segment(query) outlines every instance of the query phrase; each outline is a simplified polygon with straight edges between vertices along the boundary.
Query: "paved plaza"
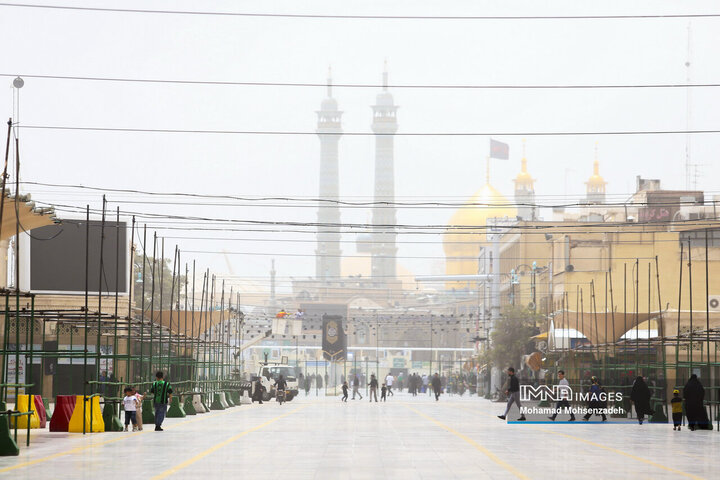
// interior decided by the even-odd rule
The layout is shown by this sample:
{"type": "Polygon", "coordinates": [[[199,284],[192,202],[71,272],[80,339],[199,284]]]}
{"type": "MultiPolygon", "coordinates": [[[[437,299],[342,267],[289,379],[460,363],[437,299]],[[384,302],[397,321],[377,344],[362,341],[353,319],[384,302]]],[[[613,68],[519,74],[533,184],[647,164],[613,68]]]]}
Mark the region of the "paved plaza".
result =
{"type": "Polygon", "coordinates": [[[301,397],[281,406],[274,402],[242,406],[181,419],[167,419],[164,432],[154,432],[151,427],[140,433],[100,433],[88,435],[33,431],[31,448],[22,445],[20,457],[0,457],[0,477],[23,479],[101,479],[153,478],[212,479],[245,477],[276,479],[371,479],[394,478],[423,479],[491,479],[626,478],[717,478],[720,467],[720,435],[716,431],[674,432],[671,425],[557,423],[553,424],[507,424],[496,417],[505,406],[476,398],[443,395],[438,403],[424,395],[397,394],[386,403],[370,404],[366,399],[341,403],[338,397],[301,397]]]}

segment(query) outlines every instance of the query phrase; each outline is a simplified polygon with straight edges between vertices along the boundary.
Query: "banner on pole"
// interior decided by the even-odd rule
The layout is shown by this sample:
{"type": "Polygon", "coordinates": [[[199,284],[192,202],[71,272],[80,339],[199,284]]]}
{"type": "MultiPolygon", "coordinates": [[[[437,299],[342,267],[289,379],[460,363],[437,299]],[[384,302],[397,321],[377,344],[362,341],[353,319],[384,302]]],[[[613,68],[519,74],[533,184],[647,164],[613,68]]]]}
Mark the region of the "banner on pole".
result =
{"type": "Polygon", "coordinates": [[[335,361],[344,360],[346,355],[346,335],[343,328],[343,317],[339,315],[323,315],[323,338],[322,345],[323,355],[326,360],[331,360],[335,361]]]}

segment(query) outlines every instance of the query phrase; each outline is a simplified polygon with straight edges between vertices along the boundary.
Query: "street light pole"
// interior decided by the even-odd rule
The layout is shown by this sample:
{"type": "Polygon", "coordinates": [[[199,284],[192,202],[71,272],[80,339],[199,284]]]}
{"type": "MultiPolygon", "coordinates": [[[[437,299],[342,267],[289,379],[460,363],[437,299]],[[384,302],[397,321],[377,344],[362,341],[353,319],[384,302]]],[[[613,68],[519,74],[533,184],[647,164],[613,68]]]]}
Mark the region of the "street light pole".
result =
{"type": "Polygon", "coordinates": [[[513,308],[516,304],[515,297],[515,282],[516,284],[515,278],[516,274],[515,273],[515,269],[511,269],[510,275],[511,291],[512,300],[512,304],[513,308]]]}
{"type": "Polygon", "coordinates": [[[380,332],[379,327],[379,316],[376,312],[376,377],[379,378],[379,336],[380,332]]]}
{"type": "Polygon", "coordinates": [[[430,318],[430,370],[429,375],[432,375],[433,363],[433,316],[431,313],[430,318]]]}

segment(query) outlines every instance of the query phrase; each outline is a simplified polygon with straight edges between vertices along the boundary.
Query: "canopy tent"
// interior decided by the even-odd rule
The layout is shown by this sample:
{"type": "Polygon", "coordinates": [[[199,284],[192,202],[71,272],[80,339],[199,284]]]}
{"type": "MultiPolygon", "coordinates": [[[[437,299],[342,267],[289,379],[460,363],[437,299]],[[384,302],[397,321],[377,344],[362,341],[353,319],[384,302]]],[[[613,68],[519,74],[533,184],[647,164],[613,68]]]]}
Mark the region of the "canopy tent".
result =
{"type": "MultiPolygon", "coordinates": [[[[641,313],[627,312],[584,312],[566,311],[553,316],[554,329],[575,329],[588,339],[593,345],[598,345],[638,338],[648,338],[648,326],[644,325],[636,332],[637,326],[643,324],[649,320],[654,320],[658,322],[660,329],[656,326],[650,326],[650,337],[661,335],[667,337],[672,337],[678,335],[678,315],[680,319],[680,334],[689,330],[690,311],[665,310],[661,312],[655,311],[641,313]]],[[[693,311],[694,317],[694,329],[706,327],[708,323],[711,328],[717,327],[720,323],[720,311],[706,311],[703,307],[693,311]]]]}
{"type": "Polygon", "coordinates": [[[636,313],[632,312],[586,312],[564,311],[553,318],[555,328],[565,328],[577,330],[594,345],[618,342],[627,331],[649,320],[659,319],[661,315],[667,312],[636,313]]]}

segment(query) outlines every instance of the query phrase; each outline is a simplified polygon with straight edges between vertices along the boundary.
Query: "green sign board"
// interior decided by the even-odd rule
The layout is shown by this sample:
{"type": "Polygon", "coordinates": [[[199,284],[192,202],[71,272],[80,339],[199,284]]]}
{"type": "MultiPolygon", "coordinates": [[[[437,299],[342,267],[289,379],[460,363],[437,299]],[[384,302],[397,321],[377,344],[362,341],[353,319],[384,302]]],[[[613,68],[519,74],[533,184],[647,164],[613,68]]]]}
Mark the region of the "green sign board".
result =
{"type": "Polygon", "coordinates": [[[406,360],[403,358],[394,358],[393,361],[393,368],[405,368],[406,366],[406,360]]]}

